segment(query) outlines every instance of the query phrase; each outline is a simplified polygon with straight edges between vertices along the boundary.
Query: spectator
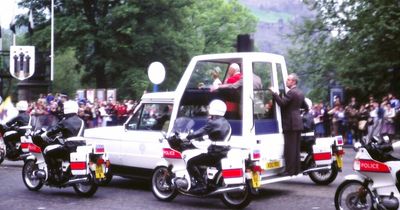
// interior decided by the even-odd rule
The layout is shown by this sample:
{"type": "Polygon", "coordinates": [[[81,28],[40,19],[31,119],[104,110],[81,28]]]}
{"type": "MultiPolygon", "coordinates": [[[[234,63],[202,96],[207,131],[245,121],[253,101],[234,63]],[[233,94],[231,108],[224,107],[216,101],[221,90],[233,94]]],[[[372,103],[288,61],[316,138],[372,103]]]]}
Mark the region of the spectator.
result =
{"type": "Polygon", "coordinates": [[[137,103],[132,100],[128,100],[127,105],[127,114],[129,115],[133,113],[135,106],[136,108],[137,103]]]}
{"type": "MultiPolygon", "coordinates": [[[[325,132],[325,137],[331,136],[332,133],[331,128],[332,118],[330,114],[327,112],[330,110],[330,106],[328,105],[324,106],[323,106],[321,111],[323,114],[323,124],[325,132]]],[[[323,104],[322,101],[321,104],[323,104]]]]}
{"type": "Polygon", "coordinates": [[[395,110],[389,102],[385,102],[387,103],[383,103],[384,115],[382,122],[382,127],[380,132],[381,136],[385,136],[386,135],[388,136],[390,140],[392,140],[395,134],[395,127],[394,122],[395,114],[395,110]]]}
{"type": "Polygon", "coordinates": [[[101,127],[103,127],[107,126],[107,122],[110,121],[111,121],[111,119],[108,114],[106,110],[107,103],[106,102],[102,102],[100,105],[99,110],[98,108],[100,119],[100,123],[101,127]]]}
{"type": "Polygon", "coordinates": [[[47,105],[50,105],[51,103],[55,98],[50,91],[47,95],[46,100],[47,105]]]}
{"type": "MultiPolygon", "coordinates": [[[[358,107],[358,106],[355,102],[355,100],[354,99],[346,108],[345,115],[347,118],[347,126],[345,126],[345,130],[347,130],[347,135],[349,143],[355,138],[357,132],[358,126],[358,111],[356,107],[358,107]]],[[[355,99],[354,96],[353,98],[355,99]]]]}
{"type": "Polygon", "coordinates": [[[369,104],[364,104],[366,105],[361,105],[359,110],[358,111],[357,115],[358,123],[357,131],[355,136],[355,140],[357,141],[361,141],[364,136],[367,135],[368,122],[369,114],[368,107],[369,109],[369,104]]]}
{"type": "Polygon", "coordinates": [[[332,136],[336,136],[339,135],[339,118],[338,114],[341,107],[341,105],[340,104],[336,104],[331,110],[329,110],[328,114],[331,115],[331,133],[332,136]]]}
{"type": "Polygon", "coordinates": [[[350,107],[356,110],[360,109],[359,108],[359,105],[355,97],[353,97],[355,96],[351,97],[351,100],[349,104],[347,105],[350,107]]]}
{"type": "Polygon", "coordinates": [[[370,126],[369,124],[368,131],[367,142],[368,142],[374,137],[378,139],[379,139],[379,137],[380,133],[384,110],[382,109],[377,101],[373,101],[372,104],[372,108],[370,105],[370,113],[369,117],[372,118],[368,121],[370,121],[370,126]]]}
{"type": "Polygon", "coordinates": [[[315,136],[318,137],[324,137],[325,133],[324,124],[324,119],[323,115],[324,110],[323,109],[322,104],[316,104],[313,108],[312,113],[314,118],[315,132],[315,136]]]}
{"type": "Polygon", "coordinates": [[[115,106],[111,101],[109,102],[108,102],[106,107],[105,110],[108,116],[109,116],[109,120],[106,122],[106,126],[112,126],[117,125],[117,109],[116,111],[115,106]]]}
{"type": "Polygon", "coordinates": [[[121,103],[117,101],[115,107],[117,115],[117,123],[118,125],[122,125],[126,120],[128,116],[127,108],[126,104],[122,103],[121,103]]]}

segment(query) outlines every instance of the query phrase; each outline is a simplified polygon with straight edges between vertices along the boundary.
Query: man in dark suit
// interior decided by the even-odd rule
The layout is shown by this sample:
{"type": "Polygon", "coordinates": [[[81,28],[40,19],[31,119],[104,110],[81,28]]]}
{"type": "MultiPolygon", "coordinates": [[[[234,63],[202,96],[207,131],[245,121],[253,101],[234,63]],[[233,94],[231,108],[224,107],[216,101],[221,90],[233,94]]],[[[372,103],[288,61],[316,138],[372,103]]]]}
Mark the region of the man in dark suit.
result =
{"type": "Polygon", "coordinates": [[[300,163],[300,144],[301,132],[303,129],[303,123],[300,111],[301,108],[308,108],[305,102],[305,98],[303,92],[296,87],[298,82],[298,78],[296,74],[290,74],[286,81],[286,85],[289,89],[285,96],[280,96],[270,88],[270,91],[272,91],[272,95],[275,100],[281,108],[282,120],[282,126],[284,137],[284,154],[286,166],[286,170],[284,175],[296,175],[300,172],[301,168],[300,163]]]}

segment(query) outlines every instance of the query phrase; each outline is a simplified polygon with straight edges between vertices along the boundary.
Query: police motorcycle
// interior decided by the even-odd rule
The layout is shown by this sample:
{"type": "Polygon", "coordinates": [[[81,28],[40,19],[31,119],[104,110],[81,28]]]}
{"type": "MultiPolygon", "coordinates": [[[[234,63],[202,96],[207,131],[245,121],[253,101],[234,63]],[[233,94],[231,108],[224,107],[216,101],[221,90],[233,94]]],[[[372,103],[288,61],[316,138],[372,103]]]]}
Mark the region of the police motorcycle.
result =
{"type": "MultiPolygon", "coordinates": [[[[308,112],[303,112],[302,114],[304,129],[301,134],[300,151],[300,156],[302,172],[303,174],[308,175],[313,182],[320,185],[327,185],[334,181],[339,173],[342,169],[343,165],[343,161],[342,159],[344,154],[343,145],[343,140],[342,136],[331,137],[325,138],[316,138],[315,136],[314,129],[315,125],[314,124],[312,115],[308,112]],[[332,143],[332,137],[334,140],[332,143]]],[[[311,107],[311,101],[307,102],[309,107],[311,107]]]]}
{"type": "Polygon", "coordinates": [[[336,191],[334,200],[336,209],[376,209],[395,210],[399,209],[400,190],[400,142],[396,142],[392,144],[388,143],[388,138],[385,138],[385,141],[381,142],[373,139],[368,144],[356,143],[353,148],[357,151],[353,164],[353,169],[356,173],[345,177],[345,181],[340,184],[336,191]]]}
{"type": "Polygon", "coordinates": [[[23,160],[28,155],[22,152],[20,145],[21,145],[20,139],[25,133],[30,131],[31,127],[31,116],[25,112],[28,110],[28,101],[20,101],[16,105],[16,109],[19,111],[18,115],[11,119],[6,123],[0,125],[0,164],[6,159],[12,161],[16,161],[23,160]]]}
{"type": "Polygon", "coordinates": [[[22,151],[20,138],[22,133],[23,135],[25,132],[29,132],[31,128],[31,126],[20,126],[22,127],[14,126],[8,127],[5,125],[0,125],[0,164],[6,159],[10,161],[17,161],[24,160],[29,154],[22,151]],[[5,139],[7,139],[8,145],[5,140],[5,139]]]}
{"type": "MultiPolygon", "coordinates": [[[[196,182],[189,174],[186,168],[188,160],[202,153],[206,153],[208,148],[196,141],[183,140],[188,134],[195,123],[192,119],[185,117],[181,117],[176,119],[171,135],[164,134],[164,138],[159,140],[162,143],[167,142],[168,144],[164,146],[163,153],[163,157],[167,164],[161,164],[156,168],[152,178],[152,192],[155,197],[162,201],[171,201],[180,193],[184,195],[199,197],[203,197],[215,195],[219,195],[224,204],[231,208],[244,208],[250,203],[252,198],[249,185],[246,178],[245,163],[245,158],[239,149],[226,147],[226,157],[221,159],[219,162],[211,166],[203,166],[202,173],[207,189],[201,192],[191,190],[196,186],[196,182]]],[[[229,141],[231,135],[229,134],[225,141],[229,141]]]]}
{"type": "Polygon", "coordinates": [[[88,145],[82,137],[71,137],[67,139],[56,137],[51,145],[40,136],[47,130],[43,129],[27,134],[21,139],[24,152],[29,152],[30,155],[26,158],[22,171],[22,178],[25,185],[30,191],[37,191],[41,189],[43,185],[61,188],[72,186],[75,192],[79,195],[85,197],[91,197],[97,190],[99,182],[104,181],[110,164],[107,154],[105,153],[104,146],[100,144],[88,145]],[[56,147],[60,147],[62,143],[68,150],[68,154],[64,154],[59,157],[49,166],[45,160],[46,156],[46,152],[56,147]]]}

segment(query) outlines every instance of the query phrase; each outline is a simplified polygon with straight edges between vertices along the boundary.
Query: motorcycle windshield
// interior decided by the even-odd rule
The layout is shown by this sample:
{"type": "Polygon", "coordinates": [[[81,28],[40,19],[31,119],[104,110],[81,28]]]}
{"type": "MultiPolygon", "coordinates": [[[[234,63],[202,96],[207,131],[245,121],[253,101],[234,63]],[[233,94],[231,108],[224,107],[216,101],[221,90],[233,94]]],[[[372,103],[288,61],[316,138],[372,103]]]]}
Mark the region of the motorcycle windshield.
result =
{"type": "Polygon", "coordinates": [[[176,119],[173,127],[172,132],[185,133],[189,133],[189,132],[194,125],[194,120],[191,119],[187,117],[180,117],[176,119]]]}

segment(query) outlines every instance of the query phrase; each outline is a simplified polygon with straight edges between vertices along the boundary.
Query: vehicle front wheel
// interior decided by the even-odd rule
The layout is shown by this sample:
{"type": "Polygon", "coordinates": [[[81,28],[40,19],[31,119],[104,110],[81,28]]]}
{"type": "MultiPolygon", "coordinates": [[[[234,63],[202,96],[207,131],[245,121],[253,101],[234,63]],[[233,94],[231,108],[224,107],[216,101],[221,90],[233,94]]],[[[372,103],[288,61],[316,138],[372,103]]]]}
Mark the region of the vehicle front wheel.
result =
{"type": "Polygon", "coordinates": [[[0,148],[0,164],[4,161],[6,154],[5,150],[2,150],[2,148],[0,148]]]}
{"type": "MultiPolygon", "coordinates": [[[[338,169],[336,166],[336,164],[332,164],[332,165],[330,170],[322,171],[318,171],[310,172],[309,175],[310,179],[315,183],[319,185],[327,185],[333,182],[336,178],[338,174],[338,169]]],[[[315,161],[313,160],[311,160],[309,165],[309,169],[310,168],[316,167],[315,161]]]]}
{"type": "Polygon", "coordinates": [[[338,186],[335,195],[334,201],[336,209],[340,210],[349,209],[373,209],[373,200],[371,191],[367,188],[365,188],[361,182],[356,180],[346,180],[338,186]]]}
{"type": "Polygon", "coordinates": [[[22,171],[22,178],[25,185],[29,190],[34,191],[38,191],[42,187],[44,183],[43,179],[41,179],[34,175],[34,172],[38,170],[38,166],[35,162],[35,160],[28,160],[24,163],[22,171]]]}
{"type": "Polygon", "coordinates": [[[72,186],[77,194],[84,197],[90,197],[94,195],[98,188],[98,186],[95,182],[93,177],[89,175],[90,177],[88,182],[79,183],[72,186]]]}
{"type": "Polygon", "coordinates": [[[3,162],[6,156],[6,146],[3,139],[0,137],[0,164],[3,162]]]}
{"type": "Polygon", "coordinates": [[[164,201],[170,201],[174,199],[177,195],[178,191],[172,186],[170,173],[166,167],[162,166],[161,167],[157,167],[154,171],[152,178],[152,192],[155,197],[159,200],[164,201]]]}

